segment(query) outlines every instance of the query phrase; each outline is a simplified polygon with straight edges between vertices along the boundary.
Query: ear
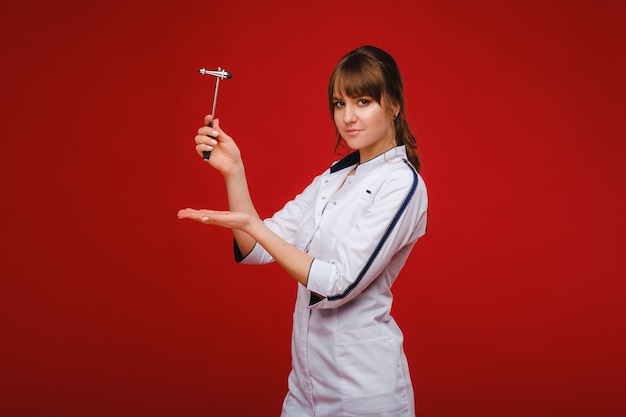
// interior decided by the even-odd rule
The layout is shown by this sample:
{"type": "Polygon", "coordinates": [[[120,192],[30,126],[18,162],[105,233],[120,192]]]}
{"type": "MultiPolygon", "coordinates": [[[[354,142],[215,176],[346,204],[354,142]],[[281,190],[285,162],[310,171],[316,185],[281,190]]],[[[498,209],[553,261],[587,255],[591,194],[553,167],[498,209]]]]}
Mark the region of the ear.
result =
{"type": "Polygon", "coordinates": [[[393,103],[391,107],[393,117],[392,115],[392,117],[394,120],[396,119],[399,113],[400,109],[400,105],[396,103],[393,103]]]}
{"type": "Polygon", "coordinates": [[[384,103],[385,108],[388,104],[388,108],[390,112],[391,118],[395,120],[397,117],[401,108],[400,104],[394,100],[387,99],[385,96],[385,98],[381,97],[381,104],[384,103]]]}

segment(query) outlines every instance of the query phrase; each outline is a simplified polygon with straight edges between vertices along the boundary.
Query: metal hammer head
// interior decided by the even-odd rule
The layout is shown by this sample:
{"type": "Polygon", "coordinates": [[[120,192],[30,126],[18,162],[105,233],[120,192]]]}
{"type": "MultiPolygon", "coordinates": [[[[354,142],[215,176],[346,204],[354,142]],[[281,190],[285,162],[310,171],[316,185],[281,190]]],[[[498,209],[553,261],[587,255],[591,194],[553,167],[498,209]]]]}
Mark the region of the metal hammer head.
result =
{"type": "Polygon", "coordinates": [[[211,75],[220,79],[228,79],[232,78],[232,74],[218,67],[218,70],[207,70],[204,68],[199,69],[198,72],[203,75],[211,75]]]}

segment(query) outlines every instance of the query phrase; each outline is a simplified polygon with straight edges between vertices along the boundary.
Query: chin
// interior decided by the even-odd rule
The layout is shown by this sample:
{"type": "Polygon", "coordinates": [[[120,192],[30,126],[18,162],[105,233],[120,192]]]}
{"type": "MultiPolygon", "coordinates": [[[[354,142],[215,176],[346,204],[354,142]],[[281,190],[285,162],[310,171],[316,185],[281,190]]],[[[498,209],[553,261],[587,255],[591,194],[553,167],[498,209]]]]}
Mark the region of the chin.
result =
{"type": "Polygon", "coordinates": [[[353,139],[347,140],[344,137],[344,142],[350,149],[357,150],[361,148],[362,146],[362,144],[358,143],[360,142],[353,139]]]}

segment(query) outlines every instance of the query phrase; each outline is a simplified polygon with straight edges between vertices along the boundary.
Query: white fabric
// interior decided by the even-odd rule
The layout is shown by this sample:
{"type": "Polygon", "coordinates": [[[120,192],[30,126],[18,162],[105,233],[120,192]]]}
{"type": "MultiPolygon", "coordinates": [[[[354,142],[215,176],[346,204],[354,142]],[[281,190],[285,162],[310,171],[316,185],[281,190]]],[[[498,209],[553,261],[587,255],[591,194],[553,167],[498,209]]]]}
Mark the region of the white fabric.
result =
{"type": "MultiPolygon", "coordinates": [[[[271,218],[264,221],[267,226],[286,240],[315,258],[309,271],[307,288],[299,284],[294,316],[292,340],[292,370],[289,376],[289,390],[281,412],[284,417],[322,416],[387,416],[402,417],[415,415],[413,393],[407,362],[402,347],[403,335],[390,314],[392,299],[391,287],[404,264],[415,242],[426,230],[427,192],[424,182],[407,161],[404,145],[357,166],[355,175],[348,176],[354,164],[345,167],[347,158],[319,176],[299,195],[271,218]]],[[[272,258],[259,244],[241,262],[249,265],[271,262],[272,258]]]]}

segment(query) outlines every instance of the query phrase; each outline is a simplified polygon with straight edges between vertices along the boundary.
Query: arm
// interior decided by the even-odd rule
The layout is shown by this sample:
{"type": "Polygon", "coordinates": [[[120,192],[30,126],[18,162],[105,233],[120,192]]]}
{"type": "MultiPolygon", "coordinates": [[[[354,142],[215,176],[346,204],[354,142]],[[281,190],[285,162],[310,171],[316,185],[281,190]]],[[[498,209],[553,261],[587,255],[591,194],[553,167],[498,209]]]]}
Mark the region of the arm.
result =
{"type": "MultiPolygon", "coordinates": [[[[207,127],[212,120],[212,116],[205,116],[205,125],[198,130],[198,134],[195,139],[197,152],[201,157],[203,151],[211,151],[211,156],[208,163],[222,173],[225,181],[228,198],[229,210],[239,212],[246,213],[253,219],[260,219],[251,199],[247,182],[245,170],[240,151],[232,138],[221,129],[218,119],[213,120],[213,127],[207,127]]],[[[256,243],[256,239],[239,229],[233,229],[233,234],[239,248],[244,255],[250,252],[256,243]]]]}
{"type": "MultiPolygon", "coordinates": [[[[261,220],[254,206],[250,196],[244,168],[242,163],[239,171],[225,177],[226,186],[228,198],[229,209],[236,212],[238,211],[248,214],[251,218],[260,222],[261,220]]],[[[241,252],[244,256],[252,250],[258,240],[252,235],[240,229],[232,229],[234,238],[241,252]]]]}
{"type": "MultiPolygon", "coordinates": [[[[240,152],[233,139],[222,130],[216,118],[212,127],[204,126],[200,128],[195,139],[197,153],[202,156],[203,151],[212,151],[208,163],[219,171],[224,176],[227,192],[230,212],[224,212],[186,209],[179,211],[179,218],[190,218],[206,224],[213,224],[231,228],[239,249],[244,256],[252,250],[257,242],[292,276],[301,283],[306,285],[308,271],[313,258],[301,251],[263,224],[253,204],[249,191],[245,171],[240,152]]],[[[282,210],[288,212],[287,217],[298,218],[304,198],[297,198],[297,202],[289,204],[290,210],[282,210]]],[[[212,120],[211,116],[207,116],[204,121],[207,126],[212,120]]],[[[281,230],[288,235],[293,234],[294,230],[281,230]]],[[[292,223],[286,220],[285,225],[292,223]]]]}

